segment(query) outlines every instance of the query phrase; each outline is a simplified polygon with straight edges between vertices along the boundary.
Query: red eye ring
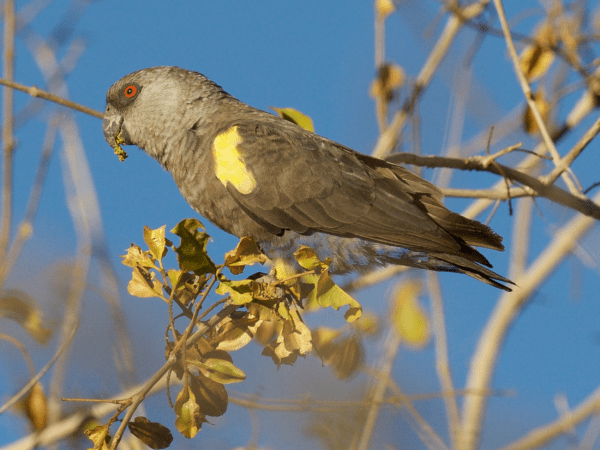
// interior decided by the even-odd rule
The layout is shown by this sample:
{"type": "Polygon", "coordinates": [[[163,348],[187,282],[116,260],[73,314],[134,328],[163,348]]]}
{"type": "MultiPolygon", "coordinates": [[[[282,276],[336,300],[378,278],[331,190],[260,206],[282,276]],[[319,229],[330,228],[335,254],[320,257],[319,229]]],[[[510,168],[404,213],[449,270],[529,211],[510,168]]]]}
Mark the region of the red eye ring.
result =
{"type": "Polygon", "coordinates": [[[130,85],[126,87],[123,92],[124,92],[125,97],[130,98],[134,97],[137,93],[137,87],[134,85],[130,85]]]}

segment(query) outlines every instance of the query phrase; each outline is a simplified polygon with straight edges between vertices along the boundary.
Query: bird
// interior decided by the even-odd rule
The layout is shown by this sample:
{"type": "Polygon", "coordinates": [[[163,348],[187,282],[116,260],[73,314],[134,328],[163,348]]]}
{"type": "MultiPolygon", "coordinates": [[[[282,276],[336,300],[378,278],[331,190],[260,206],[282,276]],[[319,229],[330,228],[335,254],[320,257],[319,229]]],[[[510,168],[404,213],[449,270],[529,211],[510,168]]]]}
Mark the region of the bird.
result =
{"type": "Polygon", "coordinates": [[[312,247],[320,258],[332,257],[330,271],[334,274],[364,273],[377,267],[393,264],[438,271],[463,273],[497,288],[510,291],[513,282],[491,270],[492,265],[475,247],[504,251],[501,237],[486,225],[453,212],[444,206],[442,192],[434,185],[401,166],[360,153],[308,130],[278,116],[252,107],[233,97],[201,73],[173,66],[158,66],[135,71],[118,80],[108,89],[102,131],[108,144],[116,150],[122,145],[135,145],[159,162],[172,176],[181,193],[192,208],[219,228],[238,237],[251,236],[269,258],[293,262],[293,252],[301,245],[312,247]]]}

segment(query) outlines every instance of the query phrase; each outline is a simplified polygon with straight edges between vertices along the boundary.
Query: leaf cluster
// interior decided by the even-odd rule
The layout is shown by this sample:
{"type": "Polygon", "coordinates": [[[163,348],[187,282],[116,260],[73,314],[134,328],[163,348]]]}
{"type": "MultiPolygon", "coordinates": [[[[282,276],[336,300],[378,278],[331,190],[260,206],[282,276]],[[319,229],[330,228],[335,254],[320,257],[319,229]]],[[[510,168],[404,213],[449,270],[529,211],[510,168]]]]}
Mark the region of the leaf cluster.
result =
{"type": "MultiPolygon", "coordinates": [[[[244,279],[232,279],[224,273],[226,268],[233,276],[242,274],[246,266],[266,263],[267,259],[252,238],[242,238],[236,248],[225,254],[224,264],[215,264],[206,251],[210,237],[197,219],[185,219],[170,231],[181,240],[177,246],[165,236],[166,225],[156,229],[144,228],[143,237],[147,250],[133,243],[123,257],[123,264],[132,268],[132,275],[127,287],[129,294],[142,298],[159,298],[167,304],[169,316],[165,334],[166,348],[164,369],[153,378],[157,382],[165,373],[182,381],[174,403],[169,401],[176,415],[175,426],[184,437],[193,438],[208,421],[207,417],[217,417],[225,414],[228,404],[227,384],[244,381],[246,374],[235,366],[230,352],[241,349],[254,339],[264,347],[262,354],[271,358],[276,365],[293,364],[299,356],[304,357],[312,351],[315,338],[302,319],[303,308],[350,306],[345,315],[348,322],[353,322],[362,315],[362,306],[332,281],[328,270],[331,260],[320,261],[313,249],[302,247],[294,254],[301,272],[280,261],[274,262],[274,269],[268,274],[257,272],[244,279]],[[177,268],[166,268],[166,255],[172,251],[177,257],[177,268]],[[220,304],[231,311],[219,317],[215,312],[220,304]],[[220,298],[206,308],[210,292],[220,298]]],[[[332,365],[335,375],[346,378],[359,370],[363,360],[363,352],[358,332],[344,338],[338,333],[336,341],[321,345],[323,361],[332,365]]],[[[128,422],[129,431],[151,448],[167,448],[173,440],[170,431],[163,425],[139,417],[128,422]]],[[[117,413],[106,423],[87,432],[96,449],[115,444],[114,439],[107,434],[109,428],[125,410],[134,408],[135,399],[126,399],[117,413]]],[[[323,343],[322,333],[318,331],[316,341],[323,343]]]]}

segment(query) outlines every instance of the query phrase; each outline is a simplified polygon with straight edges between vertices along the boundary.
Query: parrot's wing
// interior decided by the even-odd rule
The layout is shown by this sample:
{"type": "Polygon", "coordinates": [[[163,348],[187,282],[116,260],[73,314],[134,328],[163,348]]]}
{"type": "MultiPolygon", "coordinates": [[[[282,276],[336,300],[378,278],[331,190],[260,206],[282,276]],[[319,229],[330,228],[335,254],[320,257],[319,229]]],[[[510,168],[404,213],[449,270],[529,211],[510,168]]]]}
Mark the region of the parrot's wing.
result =
{"type": "MultiPolygon", "coordinates": [[[[441,204],[441,192],[434,186],[403,168],[374,158],[368,157],[272,116],[277,121],[262,117],[258,120],[241,120],[220,131],[212,147],[217,175],[243,209],[259,223],[281,229],[288,229],[304,234],[320,232],[347,237],[357,237],[384,244],[407,248],[414,251],[447,253],[461,256],[485,265],[490,264],[481,254],[467,245],[467,240],[453,235],[436,222],[436,218],[449,228],[457,228],[452,222],[458,218],[463,219],[464,225],[476,228],[478,233],[489,232],[495,240],[500,239],[488,227],[450,212],[441,204]]],[[[502,248],[500,241],[487,244],[493,248],[502,248]]]]}

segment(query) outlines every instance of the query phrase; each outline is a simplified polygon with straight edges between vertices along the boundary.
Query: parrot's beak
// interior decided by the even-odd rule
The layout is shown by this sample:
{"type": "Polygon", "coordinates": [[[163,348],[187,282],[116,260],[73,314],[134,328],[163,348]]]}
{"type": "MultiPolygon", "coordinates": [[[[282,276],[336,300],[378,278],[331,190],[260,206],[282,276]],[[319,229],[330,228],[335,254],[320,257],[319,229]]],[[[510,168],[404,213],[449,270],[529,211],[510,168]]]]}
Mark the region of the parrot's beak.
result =
{"type": "Polygon", "coordinates": [[[128,145],[132,143],[129,140],[129,136],[123,124],[123,118],[111,104],[109,103],[106,108],[103,123],[103,131],[106,141],[114,150],[121,162],[127,157],[127,155],[120,145],[123,144],[128,145]]]}
{"type": "Polygon", "coordinates": [[[103,123],[103,132],[106,140],[109,145],[114,148],[117,137],[121,131],[121,127],[123,123],[123,118],[116,110],[116,109],[109,104],[107,104],[104,116],[103,123]]]}

